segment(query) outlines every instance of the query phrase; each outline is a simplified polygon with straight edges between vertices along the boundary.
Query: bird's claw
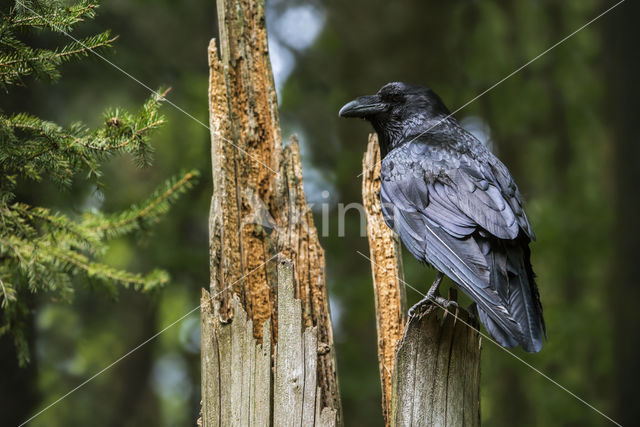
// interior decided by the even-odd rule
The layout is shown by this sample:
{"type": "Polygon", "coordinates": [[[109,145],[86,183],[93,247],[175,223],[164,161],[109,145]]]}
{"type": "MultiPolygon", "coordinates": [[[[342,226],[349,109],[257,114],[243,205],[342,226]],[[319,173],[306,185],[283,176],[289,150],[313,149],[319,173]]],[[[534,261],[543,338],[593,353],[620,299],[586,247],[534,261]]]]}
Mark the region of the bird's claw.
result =
{"type": "Polygon", "coordinates": [[[438,296],[436,297],[435,298],[435,303],[439,305],[444,309],[446,310],[452,307],[453,307],[457,312],[460,308],[459,304],[455,301],[451,300],[449,300],[443,297],[438,296]]]}
{"type": "Polygon", "coordinates": [[[449,300],[445,298],[438,295],[432,295],[428,294],[409,309],[409,316],[410,318],[423,311],[422,309],[428,305],[429,303],[434,304],[448,312],[457,313],[460,309],[460,305],[455,301],[449,300]]]}
{"type": "Polygon", "coordinates": [[[423,312],[422,308],[431,303],[442,308],[446,311],[450,311],[449,308],[453,308],[456,313],[460,308],[459,304],[455,301],[449,300],[441,296],[430,293],[428,293],[425,297],[411,307],[408,312],[408,315],[411,319],[416,313],[423,312]]]}
{"type": "Polygon", "coordinates": [[[407,315],[411,318],[416,314],[416,311],[422,311],[421,309],[428,303],[432,303],[438,305],[438,301],[441,300],[448,301],[441,297],[439,293],[439,287],[444,277],[443,273],[439,272],[426,295],[417,303],[410,308],[407,315]]]}
{"type": "Polygon", "coordinates": [[[421,300],[410,308],[408,312],[408,317],[411,318],[416,314],[416,311],[420,311],[421,307],[428,301],[422,300],[421,300]]]}
{"type": "Polygon", "coordinates": [[[409,318],[412,318],[418,312],[422,312],[422,308],[431,302],[431,297],[428,293],[427,295],[409,309],[408,314],[409,318]]]}

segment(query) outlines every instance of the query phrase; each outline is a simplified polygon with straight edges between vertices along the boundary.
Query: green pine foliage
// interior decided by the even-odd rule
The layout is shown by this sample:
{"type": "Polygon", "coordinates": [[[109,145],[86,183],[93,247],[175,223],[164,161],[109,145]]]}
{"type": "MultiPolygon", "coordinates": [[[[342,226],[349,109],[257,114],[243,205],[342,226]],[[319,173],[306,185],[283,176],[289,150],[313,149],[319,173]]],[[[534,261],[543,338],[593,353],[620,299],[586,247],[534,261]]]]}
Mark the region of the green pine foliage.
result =
{"type": "MultiPolygon", "coordinates": [[[[110,240],[129,233],[143,231],[160,219],[181,194],[194,185],[198,171],[185,172],[168,180],[147,199],[119,213],[106,213],[95,210],[72,216],[41,206],[32,206],[17,199],[16,191],[24,180],[53,182],[63,189],[69,189],[80,176],[100,186],[101,164],[108,157],[125,153],[131,156],[139,168],[151,165],[153,149],[149,138],[165,121],[158,111],[167,91],[157,91],[136,114],[119,109],[106,110],[101,128],[91,129],[79,122],[65,127],[28,114],[0,112],[0,335],[9,333],[13,336],[21,363],[29,361],[24,322],[29,310],[24,299],[29,293],[46,295],[59,300],[70,301],[77,283],[92,283],[113,291],[118,284],[146,292],[168,282],[168,276],[164,271],[155,270],[145,275],[112,267],[100,261],[107,249],[110,240]]],[[[0,25],[0,85],[8,92],[13,85],[25,85],[32,79],[57,80],[60,76],[60,67],[64,62],[77,59],[109,46],[114,39],[106,32],[53,49],[43,49],[31,46],[20,38],[34,31],[66,35],[82,20],[93,17],[97,6],[93,1],[80,1],[70,6],[58,0],[38,1],[17,0],[11,11],[4,11],[0,25]]]]}
{"type": "Polygon", "coordinates": [[[89,0],[84,0],[71,5],[65,5],[69,2],[57,0],[35,1],[31,0],[16,0],[15,5],[9,12],[3,11],[3,17],[0,29],[0,84],[4,87],[22,82],[22,78],[29,75],[54,80],[60,78],[59,67],[62,63],[74,60],[110,46],[115,39],[108,31],[81,40],[77,39],[56,49],[43,49],[30,46],[20,39],[20,35],[35,30],[48,30],[52,32],[67,35],[76,24],[84,20],[93,18],[95,14],[96,3],[89,0]]]}

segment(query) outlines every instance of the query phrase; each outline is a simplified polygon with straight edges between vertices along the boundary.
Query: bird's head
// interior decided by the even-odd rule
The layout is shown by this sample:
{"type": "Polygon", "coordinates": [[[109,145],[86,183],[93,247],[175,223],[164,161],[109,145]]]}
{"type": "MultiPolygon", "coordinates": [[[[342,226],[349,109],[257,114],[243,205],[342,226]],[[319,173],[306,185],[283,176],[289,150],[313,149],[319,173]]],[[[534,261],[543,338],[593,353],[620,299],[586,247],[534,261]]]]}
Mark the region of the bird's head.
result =
{"type": "Polygon", "coordinates": [[[404,139],[428,130],[449,115],[449,111],[438,95],[429,88],[398,82],[394,82],[384,85],[375,95],[362,96],[344,105],[339,112],[339,116],[348,118],[353,117],[361,118],[371,122],[378,135],[383,152],[388,151],[404,139]]]}

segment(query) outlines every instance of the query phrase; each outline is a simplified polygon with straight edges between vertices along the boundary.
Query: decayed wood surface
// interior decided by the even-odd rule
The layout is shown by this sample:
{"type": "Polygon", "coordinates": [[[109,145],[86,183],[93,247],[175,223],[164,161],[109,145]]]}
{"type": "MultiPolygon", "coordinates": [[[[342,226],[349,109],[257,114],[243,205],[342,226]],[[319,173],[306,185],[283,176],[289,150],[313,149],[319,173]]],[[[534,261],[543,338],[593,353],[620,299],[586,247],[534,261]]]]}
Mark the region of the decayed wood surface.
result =
{"type": "Polygon", "coordinates": [[[303,179],[299,148],[297,140],[294,135],[283,150],[279,177],[277,182],[272,211],[276,217],[278,228],[274,235],[277,240],[276,246],[281,254],[292,260],[295,266],[295,294],[302,304],[302,319],[305,327],[313,326],[317,328],[319,354],[318,365],[318,386],[323,390],[319,398],[323,407],[334,408],[341,412],[337,368],[332,327],[326,290],[324,251],[320,245],[311,210],[307,205],[303,188],[303,179]]]}
{"type": "Polygon", "coordinates": [[[244,0],[219,0],[217,4],[220,33],[220,60],[217,53],[215,42],[211,41],[209,48],[210,82],[209,89],[210,124],[212,147],[213,194],[210,223],[211,263],[211,290],[224,292],[220,295],[222,319],[227,320],[232,316],[231,303],[234,294],[238,295],[243,306],[254,323],[254,335],[261,341],[262,323],[271,318],[271,325],[275,332],[274,312],[272,308],[275,297],[274,277],[262,265],[270,256],[271,250],[267,236],[274,224],[269,224],[268,209],[271,203],[282,148],[275,93],[268,55],[266,33],[264,29],[264,16],[261,3],[244,0]],[[232,283],[234,288],[226,289],[232,283]]]}
{"type": "MultiPolygon", "coordinates": [[[[306,328],[314,328],[319,357],[315,361],[317,392],[313,406],[323,415],[323,407],[334,411],[340,419],[340,405],[333,340],[325,283],[324,256],[304,195],[298,145],[295,138],[283,148],[279,125],[276,97],[268,54],[263,1],[239,0],[217,0],[220,34],[220,56],[214,40],[210,42],[208,53],[210,72],[209,98],[212,153],[213,191],[209,224],[210,240],[210,302],[202,311],[203,323],[213,322],[208,330],[214,335],[206,338],[203,326],[203,343],[212,340],[221,360],[233,353],[238,340],[263,352],[274,352],[280,336],[279,331],[276,255],[280,254],[292,259],[295,266],[294,292],[301,305],[299,322],[306,328]],[[254,343],[238,337],[240,326],[223,333],[222,325],[232,324],[242,311],[250,321],[254,343]]],[[[244,372],[212,371],[213,358],[206,354],[203,346],[203,422],[207,425],[220,425],[213,422],[217,413],[211,409],[212,402],[205,392],[205,375],[211,390],[214,372],[223,387],[245,387],[243,381],[268,380],[270,388],[255,398],[266,399],[273,408],[274,390],[273,376],[265,377],[264,371],[244,372]]],[[[236,411],[234,400],[226,401],[224,411],[236,411]]],[[[249,425],[265,425],[251,422],[257,415],[252,410],[249,425]]],[[[271,358],[270,369],[274,368],[275,359],[271,358]]],[[[243,369],[252,369],[250,365],[241,365],[243,369]]]]}
{"type": "Polygon", "coordinates": [[[368,223],[367,227],[375,298],[378,336],[378,350],[383,399],[383,413],[387,425],[396,426],[426,425],[433,426],[480,426],[480,363],[481,343],[476,321],[463,309],[447,312],[440,306],[429,304],[407,322],[403,274],[399,242],[384,222],[379,201],[380,181],[379,149],[376,136],[371,134],[363,163],[363,197],[368,223]]]}
{"type": "Polygon", "coordinates": [[[293,265],[289,260],[280,262],[278,273],[278,316],[280,324],[278,342],[275,349],[274,394],[274,409],[273,426],[336,426],[337,410],[321,405],[320,390],[317,384],[317,363],[319,355],[323,350],[318,344],[318,332],[316,326],[303,327],[301,300],[294,298],[294,282],[293,265]]]}
{"type": "Polygon", "coordinates": [[[480,426],[480,365],[481,343],[477,323],[471,319],[467,311],[461,308],[457,313],[451,307],[447,313],[439,306],[430,304],[425,307],[423,312],[410,318],[403,337],[398,346],[394,367],[391,414],[390,425],[395,426],[425,425],[434,426],[480,426]]]}
{"type": "MultiPolygon", "coordinates": [[[[203,366],[202,379],[203,401],[202,422],[203,426],[337,426],[338,411],[322,405],[320,388],[317,384],[317,367],[319,356],[317,328],[313,326],[303,327],[301,300],[294,297],[295,287],[293,262],[280,257],[277,267],[278,322],[282,325],[273,353],[273,365],[269,320],[263,324],[264,339],[261,345],[254,336],[252,320],[248,318],[237,295],[233,296],[231,302],[234,317],[232,321],[223,324],[216,316],[202,316],[202,352],[203,366]],[[273,406],[270,398],[273,392],[273,406]]],[[[219,304],[205,289],[202,299],[202,310],[218,314],[219,304]]]]}
{"type": "Polygon", "coordinates": [[[245,426],[249,425],[264,426],[269,425],[271,417],[270,391],[271,387],[271,346],[269,320],[263,324],[264,344],[258,343],[253,333],[253,322],[248,318],[237,295],[232,296],[231,304],[234,314],[234,320],[224,324],[212,313],[219,314],[219,302],[212,299],[208,291],[204,290],[201,300],[202,317],[201,344],[202,372],[201,376],[202,390],[202,426],[245,426]]]}
{"type": "Polygon", "coordinates": [[[382,408],[384,418],[388,424],[391,407],[392,375],[396,344],[402,337],[407,312],[405,290],[405,285],[400,281],[404,278],[401,260],[400,244],[389,227],[385,224],[382,214],[379,198],[380,186],[380,154],[376,135],[372,133],[369,137],[369,143],[363,161],[363,182],[362,186],[363,202],[367,218],[367,231],[369,242],[372,274],[376,308],[379,368],[382,388],[382,408]]]}

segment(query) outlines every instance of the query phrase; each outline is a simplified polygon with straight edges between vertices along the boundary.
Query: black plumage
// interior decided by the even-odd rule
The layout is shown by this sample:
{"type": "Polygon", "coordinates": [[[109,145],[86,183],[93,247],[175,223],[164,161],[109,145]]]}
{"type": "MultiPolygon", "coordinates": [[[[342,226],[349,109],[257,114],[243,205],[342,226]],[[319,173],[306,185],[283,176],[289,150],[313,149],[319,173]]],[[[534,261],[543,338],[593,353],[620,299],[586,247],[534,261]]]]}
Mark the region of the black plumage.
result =
{"type": "Polygon", "coordinates": [[[528,352],[540,351],[545,330],[540,300],[530,261],[529,244],[535,237],[522,205],[522,198],[514,181],[505,165],[470,133],[460,126],[439,97],[431,89],[400,83],[388,83],[375,95],[361,97],[345,105],[338,114],[343,117],[359,117],[370,121],[377,133],[382,156],[380,197],[386,223],[397,233],[408,250],[418,259],[431,265],[449,277],[477,304],[480,320],[495,340],[505,347],[520,345],[528,352]]]}

